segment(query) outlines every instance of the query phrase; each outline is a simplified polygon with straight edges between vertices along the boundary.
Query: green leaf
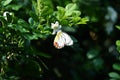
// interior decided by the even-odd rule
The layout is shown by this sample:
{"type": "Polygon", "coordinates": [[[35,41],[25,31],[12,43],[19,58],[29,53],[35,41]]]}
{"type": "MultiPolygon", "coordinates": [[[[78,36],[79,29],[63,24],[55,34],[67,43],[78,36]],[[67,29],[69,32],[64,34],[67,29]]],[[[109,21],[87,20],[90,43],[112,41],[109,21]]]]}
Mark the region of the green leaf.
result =
{"type": "Polygon", "coordinates": [[[37,15],[33,12],[31,12],[29,13],[33,20],[37,22],[39,21],[39,19],[37,15]]]}
{"type": "Polygon", "coordinates": [[[118,73],[114,72],[111,72],[107,75],[109,75],[109,77],[117,79],[120,79],[120,75],[118,73]]]}
{"type": "Polygon", "coordinates": [[[117,46],[117,49],[120,54],[120,46],[117,46]]]}
{"type": "Polygon", "coordinates": [[[116,25],[116,28],[120,30],[120,26],[116,25]]]}
{"type": "Polygon", "coordinates": [[[69,4],[65,7],[65,11],[66,11],[65,15],[68,16],[72,15],[73,11],[77,9],[77,5],[75,3],[71,3],[69,4]]]}
{"type": "Polygon", "coordinates": [[[4,23],[5,26],[7,22],[3,16],[0,16],[0,20],[3,24],[4,23]]]}
{"type": "Polygon", "coordinates": [[[24,38],[28,40],[38,39],[38,36],[31,34],[23,34],[24,38]]]}
{"type": "Polygon", "coordinates": [[[50,15],[48,14],[50,14],[54,11],[48,6],[44,6],[44,7],[41,12],[41,16],[46,17],[50,15]]]}
{"type": "Polygon", "coordinates": [[[28,20],[29,24],[32,25],[34,24],[34,22],[33,18],[30,17],[28,20]]]}
{"type": "Polygon", "coordinates": [[[63,19],[60,23],[65,26],[68,26],[69,22],[69,21],[64,19],[64,21],[63,19]]]}
{"type": "Polygon", "coordinates": [[[73,11],[72,15],[76,16],[80,16],[81,14],[81,12],[76,10],[77,11],[73,11]]]}
{"type": "Polygon", "coordinates": [[[75,3],[72,3],[68,4],[65,8],[65,10],[69,11],[73,11],[73,10],[77,9],[77,5],[75,3]]]}
{"type": "Polygon", "coordinates": [[[81,18],[81,20],[76,24],[87,24],[85,23],[89,21],[88,17],[83,17],[85,18],[81,18]]]}
{"type": "Polygon", "coordinates": [[[116,43],[117,46],[120,46],[120,40],[117,40],[116,43]]]}
{"type": "Polygon", "coordinates": [[[115,79],[109,79],[112,80],[117,80],[115,79]]]}
{"type": "Polygon", "coordinates": [[[13,1],[11,0],[6,0],[2,2],[3,6],[5,6],[11,3],[13,1]]]}
{"type": "Polygon", "coordinates": [[[34,53],[37,55],[47,58],[51,58],[51,56],[49,54],[40,52],[38,53],[34,53]]]}
{"type": "Polygon", "coordinates": [[[51,56],[49,54],[42,52],[37,51],[35,48],[31,47],[30,54],[35,54],[33,55],[41,56],[47,58],[51,58],[51,56]]]}
{"type": "Polygon", "coordinates": [[[113,69],[120,71],[120,64],[118,63],[114,63],[116,64],[113,64],[112,68],[113,66],[113,69]]]}
{"type": "Polygon", "coordinates": [[[93,64],[95,68],[95,69],[100,70],[102,67],[103,69],[103,64],[104,62],[102,58],[96,58],[94,59],[93,60],[93,64]]]}
{"type": "Polygon", "coordinates": [[[90,59],[94,58],[99,54],[99,50],[97,49],[91,49],[91,50],[87,52],[87,56],[89,60],[90,59]]]}
{"type": "Polygon", "coordinates": [[[8,5],[7,8],[10,9],[17,11],[22,7],[22,5],[12,4],[10,5],[8,5]]]}
{"type": "Polygon", "coordinates": [[[64,17],[65,13],[65,9],[63,7],[57,6],[58,11],[57,14],[57,19],[61,21],[64,17]]]}

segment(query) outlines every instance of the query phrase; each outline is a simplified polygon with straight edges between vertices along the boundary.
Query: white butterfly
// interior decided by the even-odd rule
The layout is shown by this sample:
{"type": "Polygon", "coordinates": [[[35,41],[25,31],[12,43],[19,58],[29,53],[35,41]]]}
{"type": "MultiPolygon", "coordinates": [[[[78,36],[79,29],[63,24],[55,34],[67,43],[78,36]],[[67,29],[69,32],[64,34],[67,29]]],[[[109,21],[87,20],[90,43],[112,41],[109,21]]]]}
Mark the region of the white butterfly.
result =
{"type": "Polygon", "coordinates": [[[53,34],[55,34],[57,35],[56,36],[53,43],[56,48],[59,49],[63,48],[65,46],[69,46],[73,45],[73,41],[69,35],[67,33],[63,32],[62,32],[61,28],[61,24],[60,26],[59,24],[56,20],[55,24],[53,23],[51,23],[51,27],[53,30],[53,34]],[[57,33],[58,34],[56,34],[56,33],[57,33]]]}

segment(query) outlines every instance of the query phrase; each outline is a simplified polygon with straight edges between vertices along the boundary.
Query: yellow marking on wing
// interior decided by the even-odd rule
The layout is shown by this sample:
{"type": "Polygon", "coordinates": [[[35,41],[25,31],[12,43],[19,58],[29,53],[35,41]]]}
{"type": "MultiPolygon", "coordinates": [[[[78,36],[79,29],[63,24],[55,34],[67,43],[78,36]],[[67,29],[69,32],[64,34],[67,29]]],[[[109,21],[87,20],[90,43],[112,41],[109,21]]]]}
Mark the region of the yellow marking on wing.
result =
{"type": "Polygon", "coordinates": [[[54,40],[54,42],[57,42],[59,39],[62,33],[63,32],[58,32],[54,40]]]}

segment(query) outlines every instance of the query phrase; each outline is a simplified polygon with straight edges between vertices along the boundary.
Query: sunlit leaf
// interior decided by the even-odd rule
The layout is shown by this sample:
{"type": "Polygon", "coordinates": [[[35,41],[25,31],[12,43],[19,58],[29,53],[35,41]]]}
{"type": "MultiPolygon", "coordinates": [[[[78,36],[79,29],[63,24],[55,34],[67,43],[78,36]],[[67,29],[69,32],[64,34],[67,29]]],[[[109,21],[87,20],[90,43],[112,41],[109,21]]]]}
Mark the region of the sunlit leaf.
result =
{"type": "Polygon", "coordinates": [[[74,3],[70,3],[66,5],[68,6],[65,7],[66,10],[70,10],[71,11],[77,9],[77,5],[74,3]]]}
{"type": "Polygon", "coordinates": [[[68,16],[72,15],[73,11],[77,9],[77,5],[73,3],[68,4],[65,8],[65,12],[66,11],[65,15],[68,16]]]}
{"type": "Polygon", "coordinates": [[[58,12],[57,13],[57,17],[59,21],[60,19],[60,22],[63,18],[65,14],[65,9],[63,7],[57,6],[58,12]]]}
{"type": "Polygon", "coordinates": [[[89,21],[88,17],[83,17],[85,18],[81,18],[81,20],[76,24],[85,24],[89,21]]]}
{"type": "Polygon", "coordinates": [[[72,15],[79,16],[81,15],[81,12],[76,10],[77,11],[73,11],[72,15]]]}

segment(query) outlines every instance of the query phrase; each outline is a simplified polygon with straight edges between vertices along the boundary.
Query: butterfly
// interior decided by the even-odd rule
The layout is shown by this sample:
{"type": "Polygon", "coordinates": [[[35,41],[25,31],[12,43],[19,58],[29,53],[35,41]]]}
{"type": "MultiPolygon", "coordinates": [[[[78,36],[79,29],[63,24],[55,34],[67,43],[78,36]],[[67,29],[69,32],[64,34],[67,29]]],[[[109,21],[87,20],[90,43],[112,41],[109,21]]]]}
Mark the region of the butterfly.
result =
{"type": "Polygon", "coordinates": [[[58,22],[55,22],[55,24],[53,23],[52,22],[51,27],[53,30],[53,34],[56,34],[53,44],[55,47],[55,48],[60,49],[64,47],[65,46],[69,46],[73,45],[73,41],[71,37],[66,33],[61,30],[61,24],[60,26],[58,22]]]}

